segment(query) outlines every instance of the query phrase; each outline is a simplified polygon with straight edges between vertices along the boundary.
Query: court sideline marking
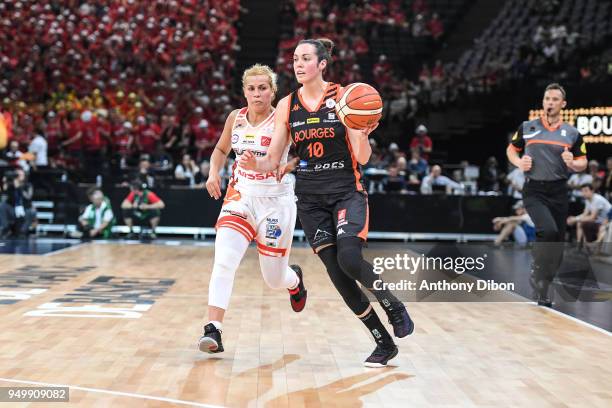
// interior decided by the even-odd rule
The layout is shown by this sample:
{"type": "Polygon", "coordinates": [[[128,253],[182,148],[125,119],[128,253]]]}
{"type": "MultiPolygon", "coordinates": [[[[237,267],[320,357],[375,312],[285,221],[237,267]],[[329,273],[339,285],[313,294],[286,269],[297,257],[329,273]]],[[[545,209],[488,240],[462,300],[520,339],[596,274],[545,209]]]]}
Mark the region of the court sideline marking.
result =
{"type": "Polygon", "coordinates": [[[71,389],[96,393],[106,394],[151,400],[198,407],[211,408],[225,408],[225,407],[214,405],[194,402],[163,397],[159,397],[133,393],[100,389],[96,388],[85,387],[63,384],[56,384],[33,381],[29,381],[6,378],[0,378],[0,381],[8,382],[12,383],[33,385],[47,387],[67,387],[71,389]]]}
{"type": "Polygon", "coordinates": [[[541,308],[547,311],[558,315],[566,318],[580,324],[590,328],[607,335],[612,337],[612,332],[606,330],[588,322],[581,320],[570,315],[554,309],[546,307],[541,308]]]}

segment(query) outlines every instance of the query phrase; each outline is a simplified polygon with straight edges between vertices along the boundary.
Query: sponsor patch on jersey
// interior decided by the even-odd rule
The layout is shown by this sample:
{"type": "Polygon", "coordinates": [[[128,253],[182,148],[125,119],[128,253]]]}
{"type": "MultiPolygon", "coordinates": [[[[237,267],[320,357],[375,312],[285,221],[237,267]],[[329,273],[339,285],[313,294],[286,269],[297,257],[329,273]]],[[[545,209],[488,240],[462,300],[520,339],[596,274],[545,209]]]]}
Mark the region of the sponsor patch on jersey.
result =
{"type": "Polygon", "coordinates": [[[335,120],[336,118],[336,114],[332,112],[333,113],[328,113],[328,119],[331,120],[335,120]]]}
{"type": "Polygon", "coordinates": [[[306,160],[300,160],[299,165],[300,168],[306,168],[308,164],[306,160]]]}
{"type": "Polygon", "coordinates": [[[305,122],[303,121],[296,121],[291,124],[291,128],[292,126],[293,128],[305,125],[305,122]]]}
{"type": "Polygon", "coordinates": [[[266,136],[262,136],[261,139],[261,146],[270,146],[271,140],[271,138],[266,136]]]}
{"type": "Polygon", "coordinates": [[[561,132],[561,136],[563,137],[567,137],[567,131],[564,129],[562,129],[561,132]]]}
{"type": "Polygon", "coordinates": [[[326,107],[332,109],[330,108],[334,108],[336,105],[336,103],[334,99],[330,98],[328,99],[327,99],[325,103],[326,103],[326,107]]]}
{"type": "Polygon", "coordinates": [[[250,134],[246,134],[243,141],[244,144],[255,144],[255,135],[250,134]]]}
{"type": "Polygon", "coordinates": [[[580,148],[580,151],[585,154],[587,153],[587,151],[586,144],[583,142],[580,148]]]}
{"type": "Polygon", "coordinates": [[[320,118],[316,117],[312,118],[308,118],[306,121],[307,124],[316,124],[320,123],[320,118]]]}
{"type": "Polygon", "coordinates": [[[239,135],[237,134],[233,134],[231,139],[231,143],[233,144],[237,143],[239,139],[239,135]]]}

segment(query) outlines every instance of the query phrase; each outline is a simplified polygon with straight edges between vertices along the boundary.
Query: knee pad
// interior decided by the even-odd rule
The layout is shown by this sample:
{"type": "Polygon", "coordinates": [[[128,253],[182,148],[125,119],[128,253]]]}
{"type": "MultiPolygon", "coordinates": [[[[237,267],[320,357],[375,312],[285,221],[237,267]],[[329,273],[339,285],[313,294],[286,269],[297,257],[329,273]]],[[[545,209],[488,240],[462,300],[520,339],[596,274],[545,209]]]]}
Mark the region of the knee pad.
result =
{"type": "Polygon", "coordinates": [[[342,269],[338,263],[338,257],[337,250],[333,245],[318,252],[318,255],[324,264],[331,280],[337,290],[351,311],[357,315],[361,314],[369,307],[369,302],[366,296],[361,290],[354,279],[348,276],[342,269]]]}
{"type": "Polygon", "coordinates": [[[362,277],[363,256],[361,251],[362,249],[360,239],[356,237],[352,237],[339,240],[338,245],[338,252],[337,256],[339,265],[346,274],[352,278],[360,281],[362,277]]]}
{"type": "Polygon", "coordinates": [[[273,289],[285,289],[295,285],[297,278],[296,273],[288,267],[289,260],[288,257],[272,257],[260,255],[259,261],[262,275],[267,285],[273,289]]]}

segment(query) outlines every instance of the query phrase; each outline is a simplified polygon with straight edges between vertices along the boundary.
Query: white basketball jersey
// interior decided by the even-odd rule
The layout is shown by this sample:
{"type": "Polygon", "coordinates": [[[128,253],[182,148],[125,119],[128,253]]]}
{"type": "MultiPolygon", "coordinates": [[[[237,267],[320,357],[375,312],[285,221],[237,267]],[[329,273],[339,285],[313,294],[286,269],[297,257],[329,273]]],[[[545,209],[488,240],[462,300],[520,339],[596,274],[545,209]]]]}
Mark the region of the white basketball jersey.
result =
{"type": "MultiPolygon", "coordinates": [[[[264,157],[273,137],[275,125],[275,110],[267,118],[257,126],[253,126],[249,123],[247,115],[248,110],[247,106],[239,111],[234,121],[232,128],[231,145],[236,155],[236,162],[233,167],[231,185],[240,192],[248,195],[259,196],[276,196],[288,194],[293,192],[292,178],[288,175],[284,176],[280,183],[276,179],[276,169],[266,174],[244,169],[236,164],[244,151],[249,150],[257,157],[264,157]]],[[[289,147],[288,143],[281,157],[281,165],[286,164],[289,147]]]]}

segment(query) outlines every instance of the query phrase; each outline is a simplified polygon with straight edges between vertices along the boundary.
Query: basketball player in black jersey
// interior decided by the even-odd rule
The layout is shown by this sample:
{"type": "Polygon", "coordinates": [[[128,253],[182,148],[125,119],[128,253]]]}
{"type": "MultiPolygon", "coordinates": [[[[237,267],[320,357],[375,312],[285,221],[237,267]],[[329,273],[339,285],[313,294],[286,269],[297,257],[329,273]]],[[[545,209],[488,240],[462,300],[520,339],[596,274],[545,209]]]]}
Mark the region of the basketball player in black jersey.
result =
{"type": "Polygon", "coordinates": [[[373,293],[387,314],[396,337],[405,337],[413,332],[414,325],[402,303],[388,291],[373,291],[373,283],[378,277],[373,271],[373,266],[364,260],[362,254],[362,244],[366,240],[368,228],[368,210],[367,195],[363,188],[360,165],[367,163],[371,154],[368,136],[377,126],[361,131],[347,128],[337,119],[334,108],[342,89],[339,85],[323,81],[323,74],[331,59],[332,42],[328,40],[302,40],[294,51],[294,71],[301,88],[282,99],[277,107],[275,132],[266,156],[259,158],[247,153],[243,154],[240,160],[241,167],[262,172],[272,171],[278,167],[282,151],[290,136],[300,160],[297,168],[296,189],[298,215],[310,245],[323,262],[332,281],[348,306],[366,326],[373,336],[377,344],[376,348],[364,363],[369,367],[382,367],[398,353],[398,348],[358,285],[357,281],[373,293]]]}

